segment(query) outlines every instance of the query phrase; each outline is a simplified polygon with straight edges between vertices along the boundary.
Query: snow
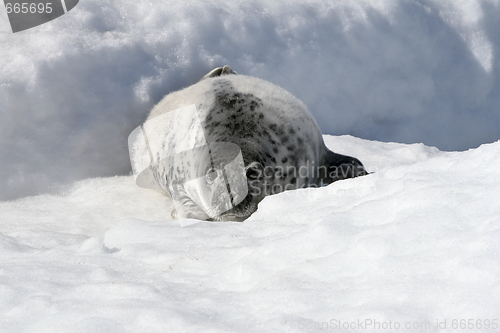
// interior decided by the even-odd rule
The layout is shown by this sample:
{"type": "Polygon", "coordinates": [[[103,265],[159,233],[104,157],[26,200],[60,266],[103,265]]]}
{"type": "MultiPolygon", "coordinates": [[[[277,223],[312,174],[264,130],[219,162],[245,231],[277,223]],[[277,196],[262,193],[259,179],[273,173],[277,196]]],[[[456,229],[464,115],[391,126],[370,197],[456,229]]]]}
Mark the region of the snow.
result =
{"type": "Polygon", "coordinates": [[[227,64],[240,73],[266,79],[288,90],[305,102],[320,124],[323,133],[337,135],[347,134],[370,140],[406,143],[422,143],[444,150],[465,150],[498,140],[500,123],[499,32],[500,4],[499,0],[351,0],[272,1],[262,0],[196,0],[186,1],[84,0],[65,15],[43,25],[15,34],[11,33],[5,10],[0,11],[0,200],[9,200],[40,193],[57,193],[75,181],[91,177],[105,177],[130,174],[127,152],[127,137],[145,118],[147,113],[166,93],[192,84],[213,68],[227,64]]]}
{"type": "Polygon", "coordinates": [[[13,35],[4,10],[0,9],[0,306],[0,332],[388,332],[393,331],[456,332],[462,320],[474,321],[474,332],[498,332],[500,303],[499,263],[500,127],[500,2],[496,0],[309,0],[250,0],[134,1],[84,0],[67,14],[46,24],[13,35]],[[336,152],[358,157],[372,173],[368,176],[336,182],[326,187],[296,190],[265,198],[256,213],[243,223],[169,219],[174,204],[160,192],[135,186],[127,150],[127,136],[145,120],[148,111],[168,92],[192,84],[215,67],[227,64],[241,74],[253,75],[284,87],[306,103],[322,128],[327,145],[336,152]]]}
{"type": "Polygon", "coordinates": [[[318,331],[379,332],[392,330],[362,326],[371,321],[380,325],[428,325],[414,331],[437,332],[452,331],[453,319],[490,320],[489,328],[476,331],[497,332],[491,324],[498,316],[500,305],[500,263],[498,256],[500,236],[498,195],[500,191],[500,141],[463,152],[445,152],[420,144],[385,143],[352,137],[327,135],[324,140],[331,149],[359,157],[372,173],[364,177],[336,182],[326,187],[296,190],[265,198],[257,212],[244,222],[205,222],[194,220],[169,220],[172,201],[159,192],[136,187],[132,176],[89,179],[76,183],[65,194],[36,196],[0,204],[1,219],[0,230],[0,331],[7,332],[312,332],[318,331]],[[336,325],[357,325],[359,319],[364,324],[346,329],[336,325]]]}

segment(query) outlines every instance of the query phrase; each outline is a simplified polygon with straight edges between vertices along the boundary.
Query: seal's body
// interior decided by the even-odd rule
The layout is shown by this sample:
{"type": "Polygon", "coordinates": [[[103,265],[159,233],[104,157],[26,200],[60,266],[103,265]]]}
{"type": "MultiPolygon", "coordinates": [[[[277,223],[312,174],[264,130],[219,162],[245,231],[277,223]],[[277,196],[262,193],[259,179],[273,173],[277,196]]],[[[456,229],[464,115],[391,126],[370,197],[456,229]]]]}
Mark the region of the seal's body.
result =
{"type": "MultiPolygon", "coordinates": [[[[227,66],[213,70],[197,83],[182,90],[170,93],[151,110],[148,120],[178,109],[194,104],[197,110],[200,124],[207,143],[230,143],[240,148],[244,164],[244,174],[248,187],[248,193],[232,208],[216,216],[210,217],[193,202],[193,182],[189,191],[180,191],[184,197],[180,201],[185,209],[173,213],[173,217],[185,217],[214,220],[232,220],[241,221],[249,216],[257,209],[257,205],[265,196],[296,188],[326,185],[337,180],[367,174],[360,161],[355,158],[334,153],[325,146],[318,124],[303,103],[291,94],[278,86],[257,78],[236,74],[227,66]]],[[[160,188],[171,195],[173,190],[167,179],[176,173],[183,173],[189,162],[184,166],[175,168],[167,164],[162,168],[160,164],[155,171],[155,180],[160,188]]],[[[182,127],[175,126],[169,131],[174,131],[173,141],[180,141],[186,131],[193,131],[193,124],[182,127]]],[[[211,156],[222,156],[225,145],[212,147],[211,156]]],[[[194,185],[198,200],[205,195],[201,185],[194,185]]],[[[216,158],[207,169],[212,175],[217,163],[216,158]]]]}

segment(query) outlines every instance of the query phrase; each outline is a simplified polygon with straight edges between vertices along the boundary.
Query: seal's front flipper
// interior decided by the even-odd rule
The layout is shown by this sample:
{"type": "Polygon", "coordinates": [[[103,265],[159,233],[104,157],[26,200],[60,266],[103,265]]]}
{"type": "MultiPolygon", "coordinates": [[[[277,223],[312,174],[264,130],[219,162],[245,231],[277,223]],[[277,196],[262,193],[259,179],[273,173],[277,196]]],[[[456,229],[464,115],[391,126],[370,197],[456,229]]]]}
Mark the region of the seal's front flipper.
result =
{"type": "Polygon", "coordinates": [[[368,174],[362,163],[356,158],[350,156],[338,154],[328,150],[324,159],[321,164],[326,166],[326,170],[320,170],[320,174],[319,176],[323,184],[327,185],[338,180],[353,178],[361,176],[368,174]]]}
{"type": "Polygon", "coordinates": [[[214,69],[204,76],[201,80],[208,78],[231,74],[238,74],[229,67],[231,66],[226,65],[223,67],[219,67],[214,69]]]}

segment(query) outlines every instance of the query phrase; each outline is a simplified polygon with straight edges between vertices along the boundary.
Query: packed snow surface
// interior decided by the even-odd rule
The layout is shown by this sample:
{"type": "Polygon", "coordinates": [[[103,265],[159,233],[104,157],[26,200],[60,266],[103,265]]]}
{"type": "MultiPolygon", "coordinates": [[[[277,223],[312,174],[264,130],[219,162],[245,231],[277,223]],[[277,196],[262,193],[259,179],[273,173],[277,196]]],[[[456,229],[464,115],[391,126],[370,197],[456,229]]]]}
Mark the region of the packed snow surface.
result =
{"type": "Polygon", "coordinates": [[[88,179],[74,184],[65,194],[36,196],[0,204],[0,332],[248,332],[400,332],[455,332],[461,320],[473,319],[476,332],[497,332],[500,319],[500,263],[499,256],[500,230],[500,141],[463,152],[445,152],[420,144],[381,143],[348,136],[325,136],[326,143],[334,151],[358,157],[372,173],[363,177],[335,182],[327,187],[293,190],[265,198],[256,213],[243,223],[169,219],[172,203],[162,193],[137,187],[132,176],[88,179]]]}
{"type": "Polygon", "coordinates": [[[126,144],[129,133],[143,122],[147,113],[166,93],[193,84],[213,68],[227,64],[240,73],[265,79],[286,89],[305,102],[319,123],[323,133],[337,135],[349,134],[364,139],[405,143],[422,143],[444,150],[464,150],[500,139],[500,0],[161,0],[140,1],[134,0],[83,0],[67,14],[40,26],[13,35],[9,26],[5,9],[0,11],[0,201],[41,193],[58,193],[64,186],[89,177],[127,175],[130,171],[126,144]]]}

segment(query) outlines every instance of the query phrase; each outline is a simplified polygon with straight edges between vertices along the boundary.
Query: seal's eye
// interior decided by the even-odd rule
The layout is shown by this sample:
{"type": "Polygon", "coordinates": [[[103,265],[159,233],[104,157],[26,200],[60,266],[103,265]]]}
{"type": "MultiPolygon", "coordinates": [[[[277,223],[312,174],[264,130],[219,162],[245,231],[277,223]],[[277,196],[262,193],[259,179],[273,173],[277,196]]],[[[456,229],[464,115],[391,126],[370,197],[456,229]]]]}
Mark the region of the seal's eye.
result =
{"type": "Polygon", "coordinates": [[[255,162],[250,163],[246,168],[246,176],[248,181],[255,181],[263,178],[263,166],[258,162],[253,161],[255,162]]]}
{"type": "Polygon", "coordinates": [[[218,177],[217,169],[216,171],[214,168],[210,168],[207,172],[205,177],[208,184],[212,184],[218,177]]]}
{"type": "Polygon", "coordinates": [[[260,172],[255,168],[248,168],[246,172],[246,175],[249,180],[255,180],[259,178],[260,172]]]}

